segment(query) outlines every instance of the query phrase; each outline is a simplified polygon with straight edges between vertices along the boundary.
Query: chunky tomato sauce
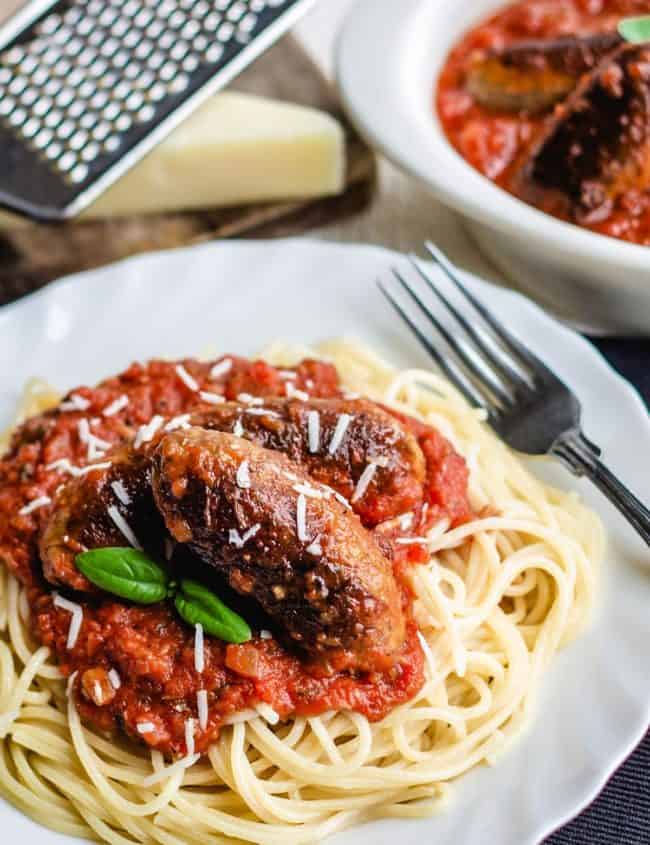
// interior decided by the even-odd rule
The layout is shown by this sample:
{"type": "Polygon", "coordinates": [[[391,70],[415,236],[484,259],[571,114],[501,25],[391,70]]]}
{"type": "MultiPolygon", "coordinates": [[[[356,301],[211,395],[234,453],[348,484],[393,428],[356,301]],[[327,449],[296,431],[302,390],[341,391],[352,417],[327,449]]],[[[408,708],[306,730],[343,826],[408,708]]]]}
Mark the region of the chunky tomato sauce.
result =
{"type": "MultiPolygon", "coordinates": [[[[441,74],[436,95],[437,110],[448,139],[464,159],[489,179],[511,193],[518,194],[513,178],[515,169],[531,148],[545,121],[545,117],[525,113],[500,112],[479,104],[469,92],[466,85],[467,72],[473,55],[479,50],[502,48],[529,39],[546,39],[571,35],[585,35],[613,31],[621,17],[650,13],[650,0],[522,0],[508,6],[467,33],[451,52],[441,74]]],[[[595,232],[646,246],[650,246],[650,192],[630,189],[618,198],[606,219],[580,225],[595,232]]],[[[538,204],[542,210],[564,219],[569,219],[552,199],[545,198],[538,204]]]]}
{"type": "MultiPolygon", "coordinates": [[[[194,667],[194,633],[166,603],[142,608],[106,595],[69,595],[84,608],[83,625],[73,649],[66,647],[71,613],[53,604],[53,588],[43,580],[37,545],[39,533],[52,509],[46,504],[27,513],[20,510],[42,497],[51,497],[67,477],[51,464],[66,458],[76,467],[88,463],[88,444],[79,438],[79,420],[87,419],[90,433],[111,445],[132,438],[136,429],[157,414],[169,417],[208,407],[179,377],[174,363],[155,361],[137,365],[93,388],[81,387],[71,392],[63,406],[26,421],[15,433],[9,451],[0,464],[0,559],[28,589],[32,628],[38,640],[52,649],[66,677],[77,671],[74,686],[78,709],[85,720],[106,731],[120,726],[129,735],[165,752],[185,753],[185,720],[197,717],[196,691],[207,690],[209,719],[206,730],[196,732],[196,750],[205,751],[228,716],[264,701],[282,716],[315,715],[331,709],[351,709],[378,721],[397,705],[412,698],[423,683],[423,656],[414,623],[409,621],[406,642],[394,665],[384,673],[325,672],[290,652],[266,632],[256,631],[251,642],[234,646],[206,637],[204,670],[199,676],[194,667]],[[129,398],[128,406],[107,417],[101,413],[123,395],[129,398]],[[121,682],[117,689],[108,676],[113,669],[121,682]],[[136,727],[144,722],[154,727],[143,735],[136,727]],[[85,408],[71,411],[71,397],[85,408]]],[[[419,535],[445,515],[454,523],[469,518],[466,464],[434,429],[404,417],[421,444],[427,463],[426,504],[399,529],[400,536],[419,535]]],[[[243,392],[258,396],[285,396],[287,374],[264,363],[232,358],[232,369],[215,379],[210,376],[212,365],[188,359],[182,364],[201,389],[233,399],[243,392]]],[[[306,360],[296,368],[293,386],[315,398],[341,397],[337,373],[331,365],[306,360]]],[[[397,546],[394,567],[397,575],[406,563],[424,559],[421,546],[397,546]]],[[[410,620],[411,595],[404,582],[404,603],[410,620]]]]}

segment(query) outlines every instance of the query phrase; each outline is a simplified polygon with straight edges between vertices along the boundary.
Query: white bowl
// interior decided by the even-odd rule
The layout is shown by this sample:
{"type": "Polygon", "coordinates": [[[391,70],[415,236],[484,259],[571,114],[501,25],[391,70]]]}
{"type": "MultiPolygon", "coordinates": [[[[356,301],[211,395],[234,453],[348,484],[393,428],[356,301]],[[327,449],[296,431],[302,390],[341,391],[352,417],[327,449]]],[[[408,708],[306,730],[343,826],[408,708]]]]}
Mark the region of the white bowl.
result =
{"type": "Polygon", "coordinates": [[[438,76],[449,51],[467,29],[504,5],[500,0],[361,0],[347,19],[338,44],[337,74],[344,105],[361,132],[390,159],[426,184],[446,204],[462,214],[471,233],[488,257],[508,276],[546,306],[572,322],[595,331],[624,334],[650,334],[650,248],[599,235],[558,220],[527,205],[500,189],[466,163],[448,142],[435,112],[434,92],[438,76]]]}

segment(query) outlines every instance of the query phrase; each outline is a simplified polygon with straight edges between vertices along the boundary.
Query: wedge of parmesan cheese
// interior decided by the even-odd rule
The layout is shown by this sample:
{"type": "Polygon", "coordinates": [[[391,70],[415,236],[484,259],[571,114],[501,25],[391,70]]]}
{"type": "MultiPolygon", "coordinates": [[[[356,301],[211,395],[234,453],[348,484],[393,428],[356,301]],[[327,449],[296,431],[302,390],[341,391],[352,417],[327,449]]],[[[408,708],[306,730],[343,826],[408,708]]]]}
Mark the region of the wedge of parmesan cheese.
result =
{"type": "MultiPolygon", "coordinates": [[[[194,112],[144,159],[136,165],[80,215],[80,219],[97,219],[198,209],[205,209],[267,201],[276,201],[334,195],[343,191],[346,167],[344,130],[336,119],[320,110],[236,92],[223,92],[209,99],[194,112]]],[[[1,214],[0,225],[7,226],[17,217],[1,214]]]]}

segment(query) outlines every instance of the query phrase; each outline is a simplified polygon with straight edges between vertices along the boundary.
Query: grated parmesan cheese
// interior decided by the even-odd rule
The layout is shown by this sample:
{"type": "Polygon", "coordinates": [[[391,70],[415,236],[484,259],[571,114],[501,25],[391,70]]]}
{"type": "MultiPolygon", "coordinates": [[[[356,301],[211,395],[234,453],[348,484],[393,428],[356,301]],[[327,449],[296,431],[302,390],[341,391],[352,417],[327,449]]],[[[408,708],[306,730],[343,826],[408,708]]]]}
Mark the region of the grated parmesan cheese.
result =
{"type": "Polygon", "coordinates": [[[118,413],[129,405],[129,399],[125,394],[116,399],[106,407],[103,409],[102,414],[105,417],[110,417],[118,413]]]}
{"type": "Polygon", "coordinates": [[[136,725],[136,730],[137,728],[138,733],[143,734],[151,733],[155,731],[155,725],[151,722],[141,722],[136,725]]]}
{"type": "Polygon", "coordinates": [[[134,439],[134,448],[138,448],[143,444],[150,441],[163,424],[164,420],[162,416],[156,414],[150,421],[139,428],[134,439]]]}
{"type": "Polygon", "coordinates": [[[292,489],[297,492],[302,494],[308,498],[319,499],[324,499],[324,494],[320,491],[313,487],[307,484],[297,483],[292,485],[292,489]]]}
{"type": "Polygon", "coordinates": [[[365,468],[358,481],[351,501],[354,502],[362,498],[367,490],[377,469],[377,463],[371,461],[365,468]]]}
{"type": "Polygon", "coordinates": [[[108,461],[90,464],[84,467],[78,467],[72,464],[68,458],[63,458],[57,460],[46,466],[46,470],[59,470],[67,473],[74,477],[81,477],[93,471],[110,468],[112,464],[108,461]]]}
{"type": "Polygon", "coordinates": [[[91,461],[103,456],[106,450],[111,448],[111,444],[107,441],[93,434],[90,430],[89,421],[85,418],[78,420],[78,434],[80,441],[87,446],[87,459],[91,461]]]}
{"type": "Polygon", "coordinates": [[[272,634],[269,630],[263,629],[259,631],[259,634],[261,639],[263,640],[267,640],[272,639],[272,634]]]}
{"type": "Polygon", "coordinates": [[[204,642],[204,637],[203,626],[198,622],[195,626],[194,657],[194,662],[196,673],[203,673],[205,665],[204,642]]]}
{"type": "Polygon", "coordinates": [[[244,429],[240,419],[237,419],[233,427],[233,435],[237,437],[242,437],[244,433],[244,429]]]}
{"type": "Polygon", "coordinates": [[[429,542],[428,538],[424,537],[414,537],[410,538],[396,538],[394,543],[401,545],[425,545],[429,542]]]}
{"type": "Polygon", "coordinates": [[[111,685],[115,691],[121,687],[121,679],[116,669],[112,668],[108,673],[108,678],[111,685]]]}
{"type": "Polygon", "coordinates": [[[208,721],[208,694],[206,690],[199,690],[197,693],[197,710],[200,728],[204,731],[207,729],[208,721]]]}
{"type": "Polygon", "coordinates": [[[244,404],[258,406],[263,405],[264,401],[263,397],[256,397],[248,393],[243,392],[237,395],[237,400],[244,404]]]}
{"type": "Polygon", "coordinates": [[[320,416],[318,412],[313,410],[308,413],[308,441],[310,453],[315,454],[320,450],[320,416]]]}
{"type": "Polygon", "coordinates": [[[345,413],[338,416],[336,426],[329,445],[328,451],[330,455],[334,455],[342,443],[348,428],[353,418],[351,415],[345,413]]]}
{"type": "Polygon", "coordinates": [[[116,506],[110,505],[107,510],[109,516],[126,539],[135,549],[142,551],[143,548],[129,525],[116,506]]]}
{"type": "Polygon", "coordinates": [[[321,545],[320,540],[321,535],[317,535],[311,543],[306,549],[306,552],[313,555],[319,556],[323,554],[323,550],[321,545]]]}
{"type": "Polygon", "coordinates": [[[57,593],[53,593],[53,600],[54,605],[71,613],[71,620],[68,632],[66,647],[69,650],[75,647],[83,621],[83,610],[82,606],[65,598],[57,593]]]}
{"type": "Polygon", "coordinates": [[[199,383],[196,381],[182,364],[178,364],[175,368],[175,372],[188,389],[194,392],[199,391],[199,383]]]}
{"type": "Polygon", "coordinates": [[[304,494],[300,493],[298,497],[296,515],[297,537],[302,542],[308,542],[306,521],[307,513],[307,502],[304,494]]]}
{"type": "Polygon", "coordinates": [[[59,405],[59,410],[65,412],[84,411],[88,409],[92,403],[86,398],[76,394],[71,394],[68,399],[59,405]]]}
{"type": "Polygon", "coordinates": [[[225,398],[220,394],[208,391],[200,391],[199,395],[202,400],[206,403],[216,405],[221,404],[225,402],[225,398]]]}
{"type": "Polygon", "coordinates": [[[184,414],[171,418],[165,425],[163,430],[166,432],[171,432],[180,429],[189,428],[191,415],[189,414],[184,414]]]}
{"type": "Polygon", "coordinates": [[[51,497],[43,495],[34,499],[28,503],[19,510],[19,515],[23,516],[27,515],[40,508],[51,504],[51,497]]]}
{"type": "Polygon", "coordinates": [[[195,729],[194,718],[188,718],[185,722],[184,729],[185,727],[185,739],[187,752],[186,756],[190,757],[194,755],[195,751],[194,733],[195,729]]]}
{"type": "Polygon", "coordinates": [[[242,548],[248,540],[255,536],[261,527],[259,523],[249,528],[242,536],[237,529],[229,529],[229,543],[237,548],[242,548]]]}
{"type": "Polygon", "coordinates": [[[214,365],[210,371],[210,375],[211,379],[217,379],[222,376],[228,373],[232,369],[233,363],[231,358],[225,358],[214,365]]]}
{"type": "Polygon", "coordinates": [[[251,487],[251,483],[248,460],[244,460],[238,467],[236,475],[236,480],[237,486],[241,489],[248,489],[251,487]]]}
{"type": "Polygon", "coordinates": [[[132,500],[124,484],[121,480],[118,480],[111,482],[111,488],[113,492],[116,497],[123,505],[128,506],[132,500]]]}
{"type": "Polygon", "coordinates": [[[292,381],[286,381],[285,386],[285,390],[287,398],[293,398],[304,402],[308,401],[310,397],[309,394],[303,391],[296,388],[292,381]]]}

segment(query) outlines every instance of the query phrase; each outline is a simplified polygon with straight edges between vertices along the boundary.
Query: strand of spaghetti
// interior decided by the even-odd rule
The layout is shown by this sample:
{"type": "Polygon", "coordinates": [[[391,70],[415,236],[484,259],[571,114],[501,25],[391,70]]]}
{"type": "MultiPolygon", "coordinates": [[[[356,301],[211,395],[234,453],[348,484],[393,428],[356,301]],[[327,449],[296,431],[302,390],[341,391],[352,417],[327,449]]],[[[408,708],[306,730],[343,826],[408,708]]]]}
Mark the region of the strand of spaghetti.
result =
{"type": "Polygon", "coordinates": [[[96,758],[91,748],[85,740],[79,716],[71,694],[68,705],[68,720],[70,728],[70,732],[76,753],[82,765],[98,791],[110,806],[120,812],[140,816],[150,815],[159,811],[171,798],[178,789],[182,780],[183,775],[182,771],[171,777],[157,796],[142,804],[124,799],[109,783],[107,778],[102,775],[96,758]]]}
{"type": "MultiPolygon", "coordinates": [[[[24,664],[28,664],[33,652],[27,642],[27,630],[20,617],[18,606],[20,587],[19,583],[15,577],[9,575],[8,586],[8,625],[11,645],[16,654],[24,664]]],[[[60,669],[56,666],[44,664],[39,665],[38,673],[39,677],[56,680],[63,678],[60,669]]]]}

